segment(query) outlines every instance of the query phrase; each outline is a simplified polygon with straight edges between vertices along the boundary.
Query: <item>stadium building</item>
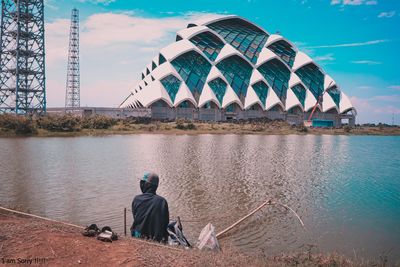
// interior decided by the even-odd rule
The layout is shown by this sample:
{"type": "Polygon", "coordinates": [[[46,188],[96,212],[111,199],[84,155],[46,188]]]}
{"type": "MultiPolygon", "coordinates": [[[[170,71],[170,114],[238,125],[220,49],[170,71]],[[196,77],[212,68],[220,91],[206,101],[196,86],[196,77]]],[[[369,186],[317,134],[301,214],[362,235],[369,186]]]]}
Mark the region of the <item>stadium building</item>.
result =
{"type": "Polygon", "coordinates": [[[151,109],[152,118],[167,119],[187,119],[221,121],[233,119],[250,119],[259,118],[282,119],[294,124],[300,124],[307,119],[319,99],[313,118],[330,122],[335,126],[340,126],[343,120],[354,126],[356,111],[349,99],[341,90],[334,80],[328,75],[308,56],[299,50],[289,41],[277,34],[271,34],[251,22],[237,16],[218,16],[189,24],[186,28],[177,33],[175,42],[163,48],[143,71],[141,75],[141,80],[122,103],[120,108],[151,109]]]}

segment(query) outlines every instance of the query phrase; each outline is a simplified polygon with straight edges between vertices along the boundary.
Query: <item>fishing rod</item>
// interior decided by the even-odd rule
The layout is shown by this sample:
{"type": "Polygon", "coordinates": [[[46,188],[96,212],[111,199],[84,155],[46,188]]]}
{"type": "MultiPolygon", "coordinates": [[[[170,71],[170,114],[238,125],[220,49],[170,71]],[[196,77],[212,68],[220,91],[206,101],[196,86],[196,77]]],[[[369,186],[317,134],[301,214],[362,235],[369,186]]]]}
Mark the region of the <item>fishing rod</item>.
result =
{"type": "Polygon", "coordinates": [[[230,226],[217,234],[216,237],[217,238],[221,237],[222,236],[229,231],[254,214],[265,206],[268,205],[278,205],[283,207],[287,210],[289,210],[293,212],[299,221],[303,228],[305,228],[304,222],[302,221],[300,217],[293,209],[286,205],[281,203],[276,202],[272,202],[272,200],[267,200],[258,207],[245,216],[240,219],[230,226]]]}

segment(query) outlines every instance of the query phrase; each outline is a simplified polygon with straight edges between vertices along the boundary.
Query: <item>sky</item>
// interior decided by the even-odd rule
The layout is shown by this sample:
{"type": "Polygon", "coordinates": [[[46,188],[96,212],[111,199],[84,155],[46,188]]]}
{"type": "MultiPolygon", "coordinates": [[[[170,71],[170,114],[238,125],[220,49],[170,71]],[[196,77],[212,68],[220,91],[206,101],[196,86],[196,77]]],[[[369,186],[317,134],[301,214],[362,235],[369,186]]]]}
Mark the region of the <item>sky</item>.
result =
{"type": "Polygon", "coordinates": [[[45,0],[46,75],[47,107],[64,107],[70,17],[72,8],[78,8],[80,13],[80,58],[81,80],[81,106],[116,107],[122,102],[140,79],[141,72],[158,53],[160,49],[175,41],[176,32],[186,27],[189,22],[215,14],[234,14],[248,19],[261,27],[271,34],[278,32],[317,62],[325,72],[331,76],[345,93],[349,96],[358,113],[357,123],[379,123],[400,124],[400,69],[396,64],[400,59],[400,0],[203,0],[191,1],[181,0],[45,0]]]}

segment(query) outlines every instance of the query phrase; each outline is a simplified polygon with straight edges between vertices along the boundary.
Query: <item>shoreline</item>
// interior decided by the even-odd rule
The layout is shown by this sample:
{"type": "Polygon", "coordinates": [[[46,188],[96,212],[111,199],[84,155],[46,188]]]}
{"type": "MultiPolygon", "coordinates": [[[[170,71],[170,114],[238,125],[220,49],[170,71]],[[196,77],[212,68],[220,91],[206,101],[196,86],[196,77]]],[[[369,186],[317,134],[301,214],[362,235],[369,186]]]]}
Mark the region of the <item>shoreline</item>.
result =
{"type": "Polygon", "coordinates": [[[339,128],[307,128],[303,126],[292,126],[284,122],[278,121],[254,123],[252,122],[236,123],[228,122],[217,123],[197,122],[165,122],[153,121],[149,123],[127,123],[119,120],[116,124],[103,128],[81,128],[77,127],[72,129],[45,129],[36,127],[32,131],[26,132],[18,132],[14,129],[8,129],[0,126],[0,138],[25,137],[68,137],[91,136],[125,135],[148,134],[187,135],[199,135],[208,134],[223,135],[227,134],[246,135],[326,135],[361,136],[365,135],[382,136],[400,136],[400,127],[364,127],[358,126],[354,128],[345,127],[339,128]]]}
{"type": "Polygon", "coordinates": [[[187,250],[120,236],[119,240],[109,243],[99,241],[94,238],[85,237],[80,234],[82,230],[74,226],[64,225],[60,222],[53,222],[16,214],[8,211],[0,210],[0,221],[2,226],[0,230],[0,250],[1,254],[0,263],[13,263],[19,259],[32,264],[43,264],[55,266],[74,266],[79,264],[94,266],[112,265],[131,266],[254,266],[360,266],[369,264],[365,261],[364,264],[356,263],[342,256],[335,254],[316,254],[308,250],[294,254],[266,255],[246,254],[239,252],[227,244],[223,244],[223,250],[219,252],[201,251],[194,249],[187,250]]]}

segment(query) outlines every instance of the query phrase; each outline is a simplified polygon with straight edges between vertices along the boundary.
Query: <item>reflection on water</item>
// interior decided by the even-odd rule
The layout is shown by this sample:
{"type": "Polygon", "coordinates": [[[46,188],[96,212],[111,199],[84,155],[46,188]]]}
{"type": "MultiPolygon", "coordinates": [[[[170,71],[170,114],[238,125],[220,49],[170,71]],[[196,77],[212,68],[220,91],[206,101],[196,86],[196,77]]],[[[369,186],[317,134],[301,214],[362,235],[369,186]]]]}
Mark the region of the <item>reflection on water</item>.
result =
{"type": "MultiPolygon", "coordinates": [[[[123,207],[129,208],[134,195],[139,193],[138,181],[145,171],[150,170],[158,173],[161,178],[159,193],[167,198],[172,216],[181,216],[188,238],[195,240],[203,226],[211,221],[218,230],[222,230],[269,198],[287,204],[299,213],[307,227],[303,230],[295,217],[281,208],[270,206],[259,212],[234,230],[221,242],[231,242],[246,251],[262,250],[268,253],[297,250],[306,244],[315,244],[320,251],[337,251],[351,256],[356,250],[357,256],[376,257],[383,252],[393,248],[392,257],[400,259],[400,179],[399,175],[400,137],[298,136],[195,135],[134,135],[126,136],[61,138],[22,138],[0,139],[0,204],[8,206],[21,205],[36,214],[84,225],[92,223],[110,226],[123,232],[123,207]]],[[[132,219],[129,213],[129,225],[132,219]]]]}

